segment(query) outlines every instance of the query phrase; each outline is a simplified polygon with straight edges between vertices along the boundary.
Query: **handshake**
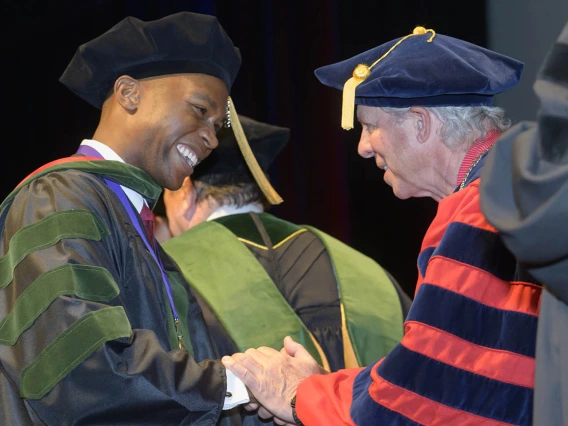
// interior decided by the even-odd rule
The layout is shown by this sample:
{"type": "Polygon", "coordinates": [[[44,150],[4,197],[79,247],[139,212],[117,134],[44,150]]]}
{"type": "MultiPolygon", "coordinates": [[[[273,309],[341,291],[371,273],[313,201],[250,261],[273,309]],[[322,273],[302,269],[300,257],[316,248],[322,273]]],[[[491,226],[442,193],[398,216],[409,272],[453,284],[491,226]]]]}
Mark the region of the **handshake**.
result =
{"type": "Polygon", "coordinates": [[[275,423],[281,425],[294,425],[299,423],[292,409],[291,401],[295,397],[297,388],[302,381],[313,374],[325,374],[330,373],[319,365],[302,345],[287,336],[284,340],[284,347],[279,351],[269,347],[260,347],[256,349],[249,349],[242,353],[238,353],[221,358],[224,366],[238,377],[247,387],[252,400],[244,407],[249,411],[258,410],[259,417],[266,419],[272,418],[275,423]]]}

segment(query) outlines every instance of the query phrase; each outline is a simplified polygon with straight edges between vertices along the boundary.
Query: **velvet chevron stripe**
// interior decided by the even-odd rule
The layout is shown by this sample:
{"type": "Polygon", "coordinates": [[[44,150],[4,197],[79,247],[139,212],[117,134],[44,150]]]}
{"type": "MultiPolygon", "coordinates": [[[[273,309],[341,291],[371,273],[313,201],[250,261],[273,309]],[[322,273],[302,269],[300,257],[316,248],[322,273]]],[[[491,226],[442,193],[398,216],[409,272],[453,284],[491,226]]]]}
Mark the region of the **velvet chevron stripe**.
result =
{"type": "Polygon", "coordinates": [[[130,337],[132,333],[131,325],[122,306],[104,308],[97,311],[90,312],[78,320],[49,344],[34,361],[29,364],[21,373],[20,393],[23,398],[37,399],[41,398],[47,393],[72,370],[106,342],[123,337],[130,337]]]}
{"type": "Polygon", "coordinates": [[[378,423],[376,419],[380,419],[380,424],[388,425],[407,426],[418,426],[421,424],[411,420],[406,414],[402,414],[394,410],[386,408],[385,405],[378,401],[374,401],[369,392],[369,388],[375,386],[371,378],[371,371],[376,368],[376,364],[368,367],[357,376],[353,385],[353,394],[358,396],[353,399],[350,411],[351,416],[356,425],[368,425],[378,423]]]}
{"type": "Polygon", "coordinates": [[[433,252],[431,258],[438,256],[449,258],[457,261],[486,271],[498,278],[506,280],[511,280],[514,276],[516,266],[513,255],[507,250],[497,233],[478,228],[464,223],[454,222],[449,225],[443,239],[433,252]]]}
{"type": "Polygon", "coordinates": [[[535,352],[537,319],[535,316],[490,307],[457,293],[438,287],[423,283],[418,290],[406,321],[414,321],[426,324],[454,335],[474,344],[490,348],[499,349],[533,357],[535,352]],[[452,307],[452,309],[430,309],[439,304],[452,307]]]}
{"type": "Polygon", "coordinates": [[[56,298],[62,295],[75,295],[91,301],[108,301],[119,295],[119,289],[112,276],[105,268],[96,266],[75,264],[66,264],[44,273],[37,278],[17,299],[9,314],[0,321],[0,344],[14,345],[20,336],[49,306],[56,298]]]}
{"type": "Polygon", "coordinates": [[[524,282],[499,280],[485,270],[460,267],[458,263],[450,259],[437,257],[429,263],[427,281],[421,279],[419,284],[425,283],[445,288],[447,290],[455,292],[493,308],[528,314],[537,317],[538,309],[541,291],[541,285],[524,282]]]}
{"type": "Polygon", "coordinates": [[[357,376],[354,386],[354,393],[359,394],[352,407],[351,414],[357,425],[370,424],[375,424],[379,418],[382,424],[395,425],[417,425],[442,426],[454,425],[467,426],[505,426],[510,424],[463,411],[440,403],[390,383],[377,374],[377,365],[369,367],[357,376]]]}
{"type": "Polygon", "coordinates": [[[103,223],[89,210],[67,210],[54,213],[31,225],[25,227],[17,231],[10,241],[9,250],[5,256],[0,259],[0,289],[5,287],[12,281],[14,268],[30,253],[55,245],[63,238],[79,238],[99,241],[109,233],[103,223]]]}
{"type": "Polygon", "coordinates": [[[406,322],[407,335],[404,341],[404,346],[408,349],[449,365],[492,379],[532,389],[534,379],[535,363],[533,358],[503,350],[491,349],[474,344],[448,333],[427,325],[410,321],[406,322]]]}
{"type": "MultiPolygon", "coordinates": [[[[498,421],[517,425],[529,424],[532,416],[532,408],[533,394],[532,389],[514,385],[491,379],[446,364],[435,360],[408,349],[401,344],[394,349],[378,368],[378,375],[389,383],[404,389],[409,393],[422,395],[435,402],[466,412],[498,421]]],[[[368,392],[380,395],[380,388],[373,387],[368,392]]]]}

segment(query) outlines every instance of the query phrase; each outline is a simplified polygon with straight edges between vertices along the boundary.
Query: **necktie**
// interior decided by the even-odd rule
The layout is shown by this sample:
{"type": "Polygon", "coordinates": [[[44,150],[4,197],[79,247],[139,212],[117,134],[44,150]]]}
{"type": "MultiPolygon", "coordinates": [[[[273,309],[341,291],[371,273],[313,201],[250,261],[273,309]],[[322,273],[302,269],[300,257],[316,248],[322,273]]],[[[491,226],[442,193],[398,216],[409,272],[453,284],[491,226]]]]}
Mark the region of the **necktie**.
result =
{"type": "Polygon", "coordinates": [[[154,248],[154,220],[152,212],[146,204],[143,204],[142,211],[141,209],[140,215],[148,237],[150,245],[154,248]]]}

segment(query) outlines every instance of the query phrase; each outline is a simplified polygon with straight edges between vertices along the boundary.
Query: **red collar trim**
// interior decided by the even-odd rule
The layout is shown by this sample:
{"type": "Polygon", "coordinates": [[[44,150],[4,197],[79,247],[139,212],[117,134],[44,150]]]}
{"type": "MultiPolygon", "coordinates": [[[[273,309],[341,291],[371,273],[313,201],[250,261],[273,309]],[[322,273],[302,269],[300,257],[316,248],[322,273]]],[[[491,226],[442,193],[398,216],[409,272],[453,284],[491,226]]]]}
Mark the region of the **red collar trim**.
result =
{"type": "Polygon", "coordinates": [[[501,134],[501,132],[497,130],[492,130],[487,132],[485,138],[476,140],[466,154],[462,163],[459,170],[456,186],[460,185],[473,162],[481,153],[488,150],[497,140],[501,134]]]}
{"type": "Polygon", "coordinates": [[[57,165],[71,162],[82,161],[89,161],[102,160],[102,158],[85,156],[70,156],[72,157],[67,157],[55,160],[48,163],[40,167],[30,174],[20,182],[17,186],[19,186],[31,177],[50,167],[57,165]]]}

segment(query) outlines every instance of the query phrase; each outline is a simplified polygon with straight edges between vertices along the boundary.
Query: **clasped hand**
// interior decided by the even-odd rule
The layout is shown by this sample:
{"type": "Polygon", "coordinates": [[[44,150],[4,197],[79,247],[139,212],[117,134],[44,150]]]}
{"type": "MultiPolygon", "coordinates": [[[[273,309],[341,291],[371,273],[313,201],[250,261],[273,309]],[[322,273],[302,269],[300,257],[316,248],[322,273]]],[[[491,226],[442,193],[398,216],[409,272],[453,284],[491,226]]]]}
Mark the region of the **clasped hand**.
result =
{"type": "Polygon", "coordinates": [[[290,402],[293,397],[300,382],[313,374],[325,374],[329,372],[322,368],[302,345],[294,341],[291,337],[287,336],[284,340],[284,347],[279,351],[269,347],[260,347],[256,349],[249,349],[242,353],[235,353],[231,357],[225,356],[222,360],[224,366],[232,372],[245,384],[256,400],[251,402],[244,407],[249,410],[258,409],[258,415],[264,419],[272,418],[275,423],[281,425],[294,424],[290,402]]]}

